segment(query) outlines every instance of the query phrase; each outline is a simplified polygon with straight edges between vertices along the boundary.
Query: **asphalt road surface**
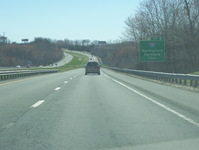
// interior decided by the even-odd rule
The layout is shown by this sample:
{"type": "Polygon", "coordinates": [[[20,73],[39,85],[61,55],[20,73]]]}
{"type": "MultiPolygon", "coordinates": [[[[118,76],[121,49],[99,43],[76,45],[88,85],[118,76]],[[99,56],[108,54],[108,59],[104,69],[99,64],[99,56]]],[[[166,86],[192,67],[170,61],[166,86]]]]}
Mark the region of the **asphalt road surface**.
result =
{"type": "Polygon", "coordinates": [[[196,93],[172,87],[149,81],[143,80],[107,70],[103,70],[100,76],[94,74],[84,75],[84,68],[66,72],[32,77],[28,78],[0,82],[0,150],[199,150],[199,93],[196,93]]]}
{"type": "Polygon", "coordinates": [[[62,66],[70,62],[73,58],[73,56],[67,53],[66,54],[64,50],[63,53],[64,51],[64,57],[59,61],[54,63],[53,66],[51,63],[51,67],[55,67],[56,66],[57,67],[62,66]]]}

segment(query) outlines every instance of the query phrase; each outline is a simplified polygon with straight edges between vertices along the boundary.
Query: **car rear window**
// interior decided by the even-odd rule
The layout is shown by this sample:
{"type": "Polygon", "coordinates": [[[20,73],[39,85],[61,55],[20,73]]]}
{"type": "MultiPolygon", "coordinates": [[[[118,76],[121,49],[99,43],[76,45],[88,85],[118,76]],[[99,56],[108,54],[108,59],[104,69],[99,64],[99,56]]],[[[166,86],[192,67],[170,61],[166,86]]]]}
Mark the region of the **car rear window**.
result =
{"type": "Polygon", "coordinates": [[[98,66],[98,63],[96,62],[89,62],[88,61],[87,66],[98,66]]]}

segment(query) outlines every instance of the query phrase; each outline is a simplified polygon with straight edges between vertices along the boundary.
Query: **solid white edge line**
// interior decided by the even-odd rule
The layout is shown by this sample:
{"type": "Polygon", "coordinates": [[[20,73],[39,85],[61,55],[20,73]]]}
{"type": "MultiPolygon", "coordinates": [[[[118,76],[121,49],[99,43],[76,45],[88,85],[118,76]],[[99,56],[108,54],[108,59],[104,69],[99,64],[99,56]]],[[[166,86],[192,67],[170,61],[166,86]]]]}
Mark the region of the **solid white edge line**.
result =
{"type": "Polygon", "coordinates": [[[155,100],[139,92],[132,88],[131,88],[128,86],[119,81],[116,80],[105,74],[104,74],[106,77],[110,79],[124,87],[141,96],[152,102],[157,105],[172,113],[182,119],[192,124],[193,125],[194,125],[199,128],[199,123],[193,120],[178,112],[170,108],[155,100]]]}
{"type": "Polygon", "coordinates": [[[35,108],[39,106],[40,105],[46,101],[44,100],[39,100],[39,101],[35,103],[35,104],[31,106],[31,108],[35,108]]]}

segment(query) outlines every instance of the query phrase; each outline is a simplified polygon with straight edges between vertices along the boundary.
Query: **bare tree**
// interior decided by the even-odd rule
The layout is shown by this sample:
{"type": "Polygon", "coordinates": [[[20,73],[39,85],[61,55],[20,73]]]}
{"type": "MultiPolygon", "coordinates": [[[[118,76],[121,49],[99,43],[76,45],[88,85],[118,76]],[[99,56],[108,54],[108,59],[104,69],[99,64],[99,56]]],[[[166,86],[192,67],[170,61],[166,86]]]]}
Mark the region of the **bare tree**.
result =
{"type": "Polygon", "coordinates": [[[146,40],[153,36],[164,36],[166,40],[166,60],[164,65],[157,63],[147,63],[148,67],[154,70],[160,70],[162,69],[167,71],[180,72],[190,72],[195,70],[199,70],[198,65],[199,67],[199,61],[197,58],[199,54],[199,42],[198,44],[199,36],[199,1],[197,0],[145,0],[140,5],[135,16],[129,17],[126,21],[126,28],[125,37],[133,41],[146,40]],[[165,68],[161,66],[166,66],[165,68]]]}

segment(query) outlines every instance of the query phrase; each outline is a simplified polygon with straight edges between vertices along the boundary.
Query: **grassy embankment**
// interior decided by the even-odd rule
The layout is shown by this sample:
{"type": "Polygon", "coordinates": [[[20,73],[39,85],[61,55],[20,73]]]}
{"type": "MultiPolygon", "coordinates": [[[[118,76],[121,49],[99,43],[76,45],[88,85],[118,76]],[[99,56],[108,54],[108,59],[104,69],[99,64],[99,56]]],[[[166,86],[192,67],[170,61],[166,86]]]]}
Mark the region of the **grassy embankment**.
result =
{"type": "Polygon", "coordinates": [[[87,56],[73,52],[66,52],[69,54],[73,56],[73,58],[69,63],[59,67],[53,68],[54,69],[58,69],[59,72],[70,70],[74,69],[81,68],[88,62],[89,58],[87,56]]]}
{"type": "MultiPolygon", "coordinates": [[[[41,70],[46,69],[57,69],[59,73],[60,72],[76,69],[81,68],[83,68],[85,64],[89,61],[89,58],[86,56],[78,53],[72,52],[64,52],[73,56],[73,59],[68,63],[62,66],[57,67],[53,67],[49,68],[50,67],[42,68],[29,68],[26,70],[36,70],[43,69],[41,70]]],[[[22,69],[18,69],[16,70],[20,70],[22,69]]]]}
{"type": "Polygon", "coordinates": [[[193,72],[195,73],[191,73],[194,75],[199,75],[199,72],[193,72]]]}

